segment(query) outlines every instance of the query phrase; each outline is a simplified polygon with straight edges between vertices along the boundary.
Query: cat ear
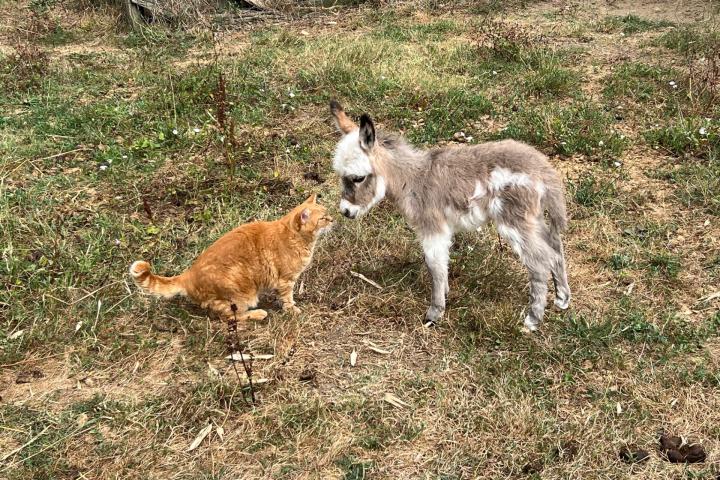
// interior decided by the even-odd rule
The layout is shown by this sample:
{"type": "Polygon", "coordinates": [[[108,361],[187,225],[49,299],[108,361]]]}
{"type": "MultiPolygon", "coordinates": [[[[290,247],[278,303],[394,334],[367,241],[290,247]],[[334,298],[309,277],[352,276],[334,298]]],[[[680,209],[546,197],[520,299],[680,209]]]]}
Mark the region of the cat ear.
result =
{"type": "Polygon", "coordinates": [[[309,209],[306,208],[302,210],[302,211],[297,217],[298,227],[300,227],[308,222],[311,213],[309,209]]]}
{"type": "Polygon", "coordinates": [[[317,195],[316,193],[312,193],[310,197],[305,201],[305,203],[312,204],[316,204],[317,202],[317,195]]]}

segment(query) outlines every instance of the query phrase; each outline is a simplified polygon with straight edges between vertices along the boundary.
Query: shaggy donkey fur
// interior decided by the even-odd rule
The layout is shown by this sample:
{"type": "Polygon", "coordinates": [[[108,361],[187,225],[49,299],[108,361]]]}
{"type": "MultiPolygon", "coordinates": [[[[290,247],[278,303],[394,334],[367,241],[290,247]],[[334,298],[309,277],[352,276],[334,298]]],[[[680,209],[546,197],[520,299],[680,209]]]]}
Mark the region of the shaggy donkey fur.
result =
{"type": "Polygon", "coordinates": [[[341,212],[348,218],[355,218],[365,213],[386,196],[391,199],[420,237],[427,265],[432,277],[432,301],[424,319],[430,324],[435,323],[444,313],[448,288],[449,249],[455,232],[477,230],[492,219],[498,232],[511,246],[529,271],[530,283],[530,306],[523,325],[531,331],[536,330],[543,317],[547,301],[547,278],[552,275],[555,287],[555,305],[562,309],[568,308],[570,299],[563,248],[560,234],[566,227],[566,207],[561,179],[544,155],[528,145],[512,140],[505,140],[474,145],[420,150],[413,147],[396,135],[376,131],[370,116],[362,115],[359,128],[347,115],[339,104],[334,101],[329,105],[338,127],[344,135],[337,146],[334,158],[334,169],[342,178],[341,212]],[[544,220],[544,211],[548,212],[549,226],[544,220]]]}

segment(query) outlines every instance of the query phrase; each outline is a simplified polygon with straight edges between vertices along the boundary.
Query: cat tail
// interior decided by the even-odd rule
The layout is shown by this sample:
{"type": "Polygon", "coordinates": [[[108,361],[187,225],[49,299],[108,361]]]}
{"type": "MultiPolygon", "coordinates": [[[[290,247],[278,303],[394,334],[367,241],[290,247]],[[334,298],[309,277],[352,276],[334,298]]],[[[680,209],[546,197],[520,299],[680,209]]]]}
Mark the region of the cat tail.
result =
{"type": "Polygon", "coordinates": [[[129,272],[137,286],[143,291],[150,294],[167,298],[173,297],[177,295],[187,295],[182,276],[168,277],[159,276],[152,273],[150,263],[143,261],[135,261],[131,266],[129,272]]]}

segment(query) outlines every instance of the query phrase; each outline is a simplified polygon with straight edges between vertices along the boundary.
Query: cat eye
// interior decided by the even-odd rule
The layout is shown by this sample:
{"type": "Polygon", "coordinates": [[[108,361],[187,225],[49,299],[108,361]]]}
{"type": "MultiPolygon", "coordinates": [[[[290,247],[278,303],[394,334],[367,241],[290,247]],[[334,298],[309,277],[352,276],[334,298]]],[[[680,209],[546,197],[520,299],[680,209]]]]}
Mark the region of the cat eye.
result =
{"type": "Polygon", "coordinates": [[[352,178],[352,181],[356,184],[362,183],[366,178],[366,176],[357,176],[352,178]]]}

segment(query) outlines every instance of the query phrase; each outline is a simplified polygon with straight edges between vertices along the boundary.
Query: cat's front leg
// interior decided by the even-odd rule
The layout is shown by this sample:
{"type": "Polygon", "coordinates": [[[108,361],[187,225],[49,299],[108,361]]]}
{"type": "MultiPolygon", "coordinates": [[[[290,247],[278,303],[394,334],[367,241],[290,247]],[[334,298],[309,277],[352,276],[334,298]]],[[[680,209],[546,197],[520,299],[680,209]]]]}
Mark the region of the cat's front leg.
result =
{"type": "Polygon", "coordinates": [[[292,282],[283,282],[278,288],[278,296],[282,302],[284,311],[289,311],[295,314],[299,314],[301,311],[295,304],[293,296],[293,290],[295,282],[291,281],[292,282]]]}

